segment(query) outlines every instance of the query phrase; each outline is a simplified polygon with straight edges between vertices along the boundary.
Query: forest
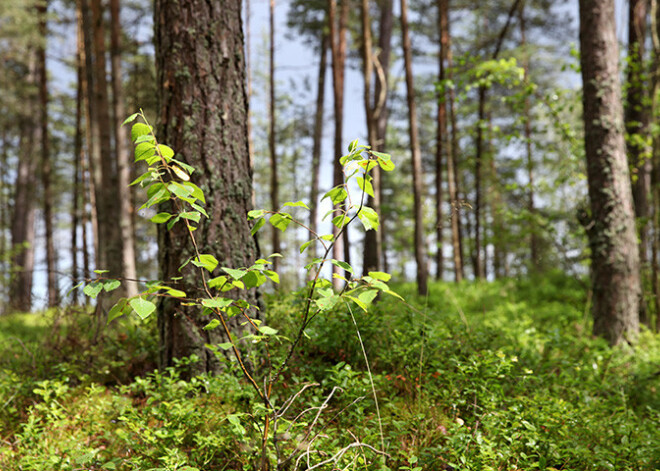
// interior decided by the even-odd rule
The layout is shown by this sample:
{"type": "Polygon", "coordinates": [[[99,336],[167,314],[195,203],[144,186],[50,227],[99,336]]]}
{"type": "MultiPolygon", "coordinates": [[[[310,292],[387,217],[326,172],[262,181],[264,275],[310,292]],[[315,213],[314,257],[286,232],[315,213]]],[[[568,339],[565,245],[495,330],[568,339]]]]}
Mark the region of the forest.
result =
{"type": "Polygon", "coordinates": [[[8,471],[434,470],[660,470],[660,6],[653,0],[0,0],[0,437],[0,469],[8,471]]]}

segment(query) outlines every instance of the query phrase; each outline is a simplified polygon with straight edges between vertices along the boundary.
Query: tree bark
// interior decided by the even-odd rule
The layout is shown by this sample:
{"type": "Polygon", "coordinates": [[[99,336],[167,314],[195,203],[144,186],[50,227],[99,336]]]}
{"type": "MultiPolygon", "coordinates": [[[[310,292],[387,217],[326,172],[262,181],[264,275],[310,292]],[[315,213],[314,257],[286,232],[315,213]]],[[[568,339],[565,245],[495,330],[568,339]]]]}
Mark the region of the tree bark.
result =
{"type": "Polygon", "coordinates": [[[401,21],[406,81],[409,124],[409,134],[411,150],[413,182],[414,214],[414,247],[417,270],[417,286],[418,294],[422,296],[426,295],[428,291],[428,269],[426,263],[426,249],[424,239],[423,214],[422,200],[424,191],[423,187],[421,154],[418,136],[418,128],[414,95],[414,86],[412,70],[412,56],[407,14],[407,0],[401,0],[401,21]]]}
{"type": "MultiPolygon", "coordinates": [[[[346,50],[346,38],[349,8],[349,0],[342,0],[339,18],[337,23],[337,0],[330,0],[329,7],[329,14],[332,62],[334,107],[335,121],[333,172],[333,186],[343,185],[343,170],[339,159],[343,154],[343,147],[342,143],[343,135],[344,81],[346,50]]],[[[336,239],[333,248],[333,258],[339,260],[344,259],[347,263],[351,263],[346,256],[349,250],[348,239],[348,231],[344,230],[342,237],[338,237],[339,229],[333,225],[333,234],[336,239]]],[[[336,289],[341,288],[341,280],[333,277],[333,283],[336,289]]],[[[339,215],[345,208],[340,205],[335,205],[335,214],[339,215]]],[[[344,275],[338,267],[333,264],[333,273],[344,275]]]]}
{"type": "MultiPolygon", "coordinates": [[[[650,157],[651,151],[649,144],[649,121],[648,96],[646,92],[646,76],[645,53],[647,6],[648,0],[629,0],[629,6],[627,80],[627,92],[624,110],[624,117],[626,129],[628,136],[628,160],[633,172],[633,198],[636,218],[638,224],[640,261],[643,271],[648,261],[648,251],[649,247],[648,224],[650,211],[649,204],[649,198],[651,190],[651,180],[652,162],[650,157]]],[[[640,322],[649,325],[649,317],[643,296],[640,301],[640,322]]]]}
{"type": "MultiPolygon", "coordinates": [[[[250,169],[247,127],[247,99],[245,87],[245,61],[240,0],[156,0],[155,5],[155,34],[159,119],[159,139],[175,149],[177,157],[197,168],[191,179],[205,191],[209,219],[204,218],[195,233],[200,253],[214,254],[221,266],[236,268],[251,266],[256,254],[256,247],[247,222],[247,213],[251,207],[252,177],[250,169]]],[[[219,371],[222,365],[205,345],[225,341],[220,329],[205,331],[201,328],[210,320],[195,307],[184,306],[172,299],[164,299],[159,306],[160,356],[162,366],[172,365],[174,359],[195,354],[202,360],[191,367],[190,374],[219,371]]],[[[170,232],[160,225],[159,230],[159,256],[160,278],[166,281],[178,276],[184,276],[176,285],[192,296],[198,296],[201,281],[199,271],[189,265],[180,273],[179,268],[194,252],[184,226],[174,226],[170,232]]],[[[256,304],[256,292],[242,293],[251,304],[256,304]]],[[[230,322],[236,330],[242,319],[232,318],[230,322]]]]}
{"type": "Polygon", "coordinates": [[[56,307],[59,303],[59,291],[57,283],[57,273],[55,255],[53,227],[53,195],[51,182],[53,169],[51,164],[50,145],[48,126],[48,82],[45,51],[47,34],[47,16],[48,1],[37,4],[37,14],[39,18],[39,33],[41,42],[37,50],[37,62],[39,94],[39,119],[40,123],[38,140],[40,145],[41,160],[40,164],[41,170],[41,180],[43,188],[43,215],[45,230],[47,279],[48,307],[56,307]]]}
{"type": "MultiPolygon", "coordinates": [[[[371,21],[369,11],[369,0],[362,0],[361,7],[362,31],[362,44],[361,51],[363,67],[364,102],[368,140],[368,144],[374,147],[378,139],[377,134],[378,117],[382,108],[380,95],[375,95],[373,105],[371,93],[372,77],[374,70],[374,60],[372,46],[371,21]]],[[[381,241],[378,231],[370,230],[365,233],[363,256],[363,274],[367,275],[369,271],[377,271],[381,269],[380,262],[382,257],[381,250],[381,241]]],[[[371,172],[374,197],[368,196],[367,205],[372,208],[380,215],[380,179],[381,175],[379,166],[371,172]]]]}
{"type": "MultiPolygon", "coordinates": [[[[274,58],[275,50],[274,42],[275,36],[274,16],[275,0],[270,0],[269,17],[269,32],[270,36],[269,49],[269,129],[268,137],[270,165],[271,166],[270,183],[270,192],[271,206],[273,211],[279,211],[278,162],[276,152],[276,130],[275,76],[274,58]]],[[[273,253],[280,253],[280,230],[272,225],[272,249],[273,253]]],[[[273,264],[273,269],[278,272],[279,263],[279,259],[275,258],[273,264]]]]}
{"type": "MultiPolygon", "coordinates": [[[[321,159],[321,151],[323,134],[324,114],[325,88],[327,68],[327,53],[330,46],[330,37],[326,32],[321,35],[319,68],[317,81],[318,87],[317,92],[313,136],[312,163],[312,177],[310,191],[310,228],[313,234],[319,233],[317,224],[318,214],[319,183],[321,159]]],[[[309,248],[310,258],[316,258],[316,248],[314,243],[309,248]]]]}
{"type": "Polygon", "coordinates": [[[639,329],[638,310],[641,292],[640,279],[639,252],[637,248],[632,193],[625,151],[623,128],[623,113],[619,86],[618,49],[615,21],[614,0],[580,0],[580,35],[586,158],[592,221],[587,225],[592,257],[592,273],[594,333],[607,339],[612,346],[625,341],[634,342],[639,329]]]}
{"type": "MultiPolygon", "coordinates": [[[[435,180],[436,204],[436,280],[442,280],[444,269],[443,238],[443,232],[444,220],[442,207],[443,203],[443,155],[449,162],[449,155],[448,146],[449,142],[447,117],[446,94],[444,89],[444,88],[437,89],[436,141],[435,164],[436,176],[435,180]]],[[[437,21],[440,38],[440,49],[438,57],[438,82],[443,87],[446,78],[445,69],[445,48],[443,44],[443,37],[446,33],[448,22],[448,9],[447,0],[439,0],[437,4],[438,12],[437,21]]]]}
{"type": "Polygon", "coordinates": [[[126,116],[125,101],[122,79],[121,48],[121,25],[119,0],[110,0],[111,26],[111,56],[113,105],[115,122],[113,127],[116,152],[119,208],[118,221],[120,229],[122,256],[122,269],[123,285],[126,296],[131,297],[138,294],[135,246],[135,236],[132,223],[133,213],[132,199],[129,187],[131,180],[131,167],[129,147],[130,139],[128,127],[121,125],[126,116]]]}
{"type": "MultiPolygon", "coordinates": [[[[374,96],[381,103],[379,112],[376,118],[376,142],[371,144],[378,152],[385,152],[387,148],[387,131],[389,112],[388,107],[390,59],[392,52],[391,40],[394,23],[393,0],[379,0],[380,15],[379,22],[378,50],[374,96]]],[[[387,219],[381,208],[381,224],[376,236],[379,240],[380,248],[380,265],[385,272],[389,271],[386,246],[387,236],[387,219]]],[[[381,206],[384,200],[385,172],[379,172],[379,181],[377,190],[381,206]]]]}
{"type": "Polygon", "coordinates": [[[97,216],[99,226],[97,231],[99,244],[97,256],[97,268],[107,269],[111,277],[123,277],[121,230],[119,226],[119,208],[116,202],[118,191],[116,161],[113,156],[111,145],[111,125],[106,72],[106,49],[105,42],[106,38],[101,0],[91,0],[91,27],[93,54],[93,81],[89,90],[93,95],[94,99],[89,102],[95,109],[88,114],[93,118],[91,123],[94,130],[92,146],[92,173],[94,182],[97,216]]]}
{"type": "Polygon", "coordinates": [[[28,73],[26,80],[29,87],[29,92],[25,102],[29,111],[21,119],[19,126],[20,137],[19,148],[19,160],[15,183],[15,192],[11,228],[11,241],[12,251],[11,266],[12,274],[10,282],[8,307],[10,311],[30,311],[32,303],[32,288],[34,264],[35,220],[35,210],[34,191],[37,181],[36,177],[37,163],[35,155],[35,143],[38,131],[33,116],[38,116],[37,65],[37,57],[35,52],[31,51],[29,56],[28,73]]]}

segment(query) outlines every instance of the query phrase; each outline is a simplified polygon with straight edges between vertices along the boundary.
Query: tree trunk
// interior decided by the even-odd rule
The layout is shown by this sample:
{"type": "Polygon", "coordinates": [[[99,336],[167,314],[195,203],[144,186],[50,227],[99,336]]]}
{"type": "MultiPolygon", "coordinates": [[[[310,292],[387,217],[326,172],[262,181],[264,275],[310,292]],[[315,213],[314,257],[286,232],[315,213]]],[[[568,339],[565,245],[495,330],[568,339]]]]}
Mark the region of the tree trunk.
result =
{"type": "MultiPolygon", "coordinates": [[[[652,143],[652,196],[653,200],[652,211],[652,226],[653,230],[652,245],[652,281],[655,316],[655,332],[660,332],[660,268],[659,264],[660,250],[660,137],[654,132],[652,143]]],[[[660,93],[660,8],[658,8],[658,0],[651,0],[650,12],[651,22],[651,34],[653,49],[652,85],[651,94],[652,100],[651,111],[651,116],[658,116],[660,105],[658,98],[660,93]]]]}
{"type": "MultiPolygon", "coordinates": [[[[269,53],[269,130],[268,137],[271,172],[270,177],[270,192],[271,206],[273,211],[279,211],[278,184],[279,182],[278,177],[276,148],[275,144],[276,140],[275,84],[274,73],[275,75],[274,58],[275,49],[274,42],[275,38],[274,27],[274,16],[275,0],[270,0],[269,19],[270,48],[269,53]]],[[[280,253],[280,230],[272,225],[272,249],[273,253],[280,253]]],[[[279,267],[278,258],[274,258],[273,269],[277,272],[279,267]]]]}
{"type": "MultiPolygon", "coordinates": [[[[319,233],[317,224],[318,214],[319,180],[320,174],[321,154],[321,150],[323,134],[324,114],[325,88],[327,68],[327,52],[330,46],[330,36],[326,33],[321,34],[320,53],[320,58],[317,84],[318,84],[313,135],[312,164],[312,176],[310,192],[310,228],[313,234],[319,233]]],[[[317,254],[315,244],[312,244],[309,249],[310,258],[315,258],[317,254]]]]}
{"type": "Polygon", "coordinates": [[[35,208],[34,191],[37,181],[36,177],[37,163],[35,155],[35,144],[38,131],[34,116],[38,116],[37,59],[35,52],[30,52],[29,63],[29,70],[26,81],[30,88],[29,94],[26,100],[28,111],[25,116],[21,118],[20,127],[19,160],[15,183],[15,191],[14,204],[11,227],[12,253],[11,266],[12,274],[10,283],[8,307],[10,311],[30,311],[32,302],[31,298],[34,266],[35,216],[35,208]]]}
{"type": "MultiPolygon", "coordinates": [[[[443,243],[443,232],[444,220],[442,207],[443,203],[442,190],[443,192],[443,174],[442,170],[443,164],[443,154],[449,157],[448,147],[449,139],[447,138],[448,132],[446,94],[444,88],[440,88],[437,93],[436,148],[435,158],[436,176],[435,180],[436,206],[436,280],[442,280],[444,268],[443,243]]],[[[439,0],[437,3],[438,12],[437,21],[440,38],[440,51],[438,57],[438,82],[443,85],[446,78],[445,69],[445,59],[443,41],[443,36],[447,28],[448,19],[447,18],[448,10],[447,1],[439,0]]]]}
{"type": "Polygon", "coordinates": [[[486,89],[482,84],[478,91],[478,116],[475,149],[475,167],[474,171],[475,185],[475,200],[474,215],[475,219],[474,230],[474,242],[473,269],[475,277],[480,280],[485,278],[484,264],[482,258],[481,218],[483,217],[482,204],[482,183],[483,171],[482,171],[484,140],[485,113],[486,89]]]}
{"type": "MultiPolygon", "coordinates": [[[[247,222],[247,213],[251,206],[252,178],[250,171],[247,126],[247,98],[245,88],[245,62],[240,0],[190,0],[184,3],[176,0],[156,0],[155,5],[155,35],[159,112],[159,139],[174,148],[178,157],[197,169],[192,178],[197,185],[204,189],[209,217],[202,220],[195,234],[200,253],[214,254],[220,266],[236,268],[251,266],[256,254],[256,247],[247,222]]],[[[210,320],[196,307],[184,306],[172,299],[164,299],[159,306],[160,355],[162,367],[173,364],[173,359],[195,354],[202,360],[191,367],[190,374],[219,371],[222,365],[204,344],[216,344],[225,340],[220,329],[205,331],[201,328],[210,320]]],[[[160,278],[167,281],[173,277],[184,276],[176,285],[192,296],[197,296],[201,282],[199,271],[189,265],[180,273],[179,268],[194,252],[184,226],[174,226],[170,232],[161,225],[159,229],[159,256],[160,278]]],[[[243,293],[251,304],[256,304],[254,292],[243,293]]],[[[236,330],[243,319],[231,318],[231,324],[236,330]]]]}
{"type": "MultiPolygon", "coordinates": [[[[380,105],[380,109],[376,121],[376,142],[371,144],[377,151],[385,152],[387,147],[387,129],[389,113],[388,106],[390,57],[392,52],[391,42],[394,23],[393,6],[393,0],[379,0],[380,14],[379,27],[378,50],[374,96],[380,105]]],[[[381,224],[376,236],[379,240],[380,250],[380,265],[385,272],[389,271],[386,246],[387,234],[387,219],[381,208],[381,224]]],[[[379,171],[379,179],[377,191],[381,205],[384,200],[383,192],[386,174],[379,171]]]]}
{"type": "Polygon", "coordinates": [[[407,0],[401,0],[401,21],[406,81],[409,124],[409,134],[412,158],[413,192],[414,204],[413,208],[415,228],[414,232],[415,256],[417,268],[417,282],[418,294],[422,296],[426,295],[428,291],[428,271],[426,263],[426,252],[423,222],[423,191],[421,152],[418,137],[418,128],[414,95],[414,87],[412,71],[412,56],[407,14],[407,0]]]}
{"type": "MultiPolygon", "coordinates": [[[[646,26],[647,14],[647,0],[630,0],[629,5],[627,81],[628,88],[624,110],[624,117],[626,129],[628,136],[628,160],[633,172],[633,198],[636,218],[638,223],[640,262],[643,270],[648,262],[648,244],[649,197],[651,189],[651,177],[652,163],[649,157],[651,150],[648,144],[649,138],[649,122],[648,97],[645,90],[647,85],[645,79],[646,72],[645,57],[646,26]]],[[[648,325],[650,321],[643,296],[640,301],[640,322],[648,325]]]]}
{"type": "Polygon", "coordinates": [[[93,80],[89,90],[94,95],[89,104],[95,108],[89,115],[93,118],[91,123],[94,130],[92,144],[93,149],[91,166],[94,183],[96,204],[97,208],[99,249],[97,255],[97,268],[109,270],[108,276],[123,277],[122,254],[122,242],[119,224],[119,208],[116,202],[118,191],[116,161],[113,157],[111,150],[111,125],[106,72],[106,38],[101,0],[91,0],[93,60],[93,80]]]}
{"type": "Polygon", "coordinates": [[[51,183],[52,171],[48,125],[48,83],[46,63],[45,44],[47,36],[47,14],[48,2],[46,1],[37,5],[37,13],[39,17],[39,31],[41,43],[37,50],[37,62],[39,94],[39,118],[40,124],[38,141],[41,149],[41,178],[43,189],[43,214],[45,230],[47,277],[48,306],[53,307],[59,304],[59,290],[57,284],[57,274],[53,236],[53,195],[51,183]]]}
{"type": "Polygon", "coordinates": [[[122,79],[121,48],[121,28],[119,0],[110,0],[111,24],[111,54],[113,105],[115,122],[113,127],[116,150],[118,191],[119,207],[118,221],[120,228],[122,254],[123,284],[126,296],[131,297],[138,294],[135,246],[135,236],[132,223],[133,215],[133,210],[131,194],[129,187],[131,180],[131,167],[129,147],[130,139],[128,127],[121,125],[126,116],[125,101],[122,79]]]}
{"type": "MultiPolygon", "coordinates": [[[[336,13],[337,5],[336,0],[330,0],[329,9],[329,15],[332,59],[333,85],[335,124],[333,170],[333,186],[343,185],[343,170],[339,160],[343,153],[343,147],[342,143],[343,135],[344,82],[346,50],[346,38],[349,7],[349,0],[342,0],[338,26],[336,13]]],[[[347,235],[349,231],[343,230],[343,237],[337,237],[339,229],[333,225],[333,234],[336,238],[333,250],[333,258],[337,260],[344,258],[346,262],[350,263],[346,256],[349,249],[347,235]]],[[[341,280],[333,277],[333,283],[336,289],[341,288],[341,280]]],[[[343,206],[337,205],[334,210],[337,215],[344,210],[343,206]]],[[[344,275],[338,267],[333,264],[333,273],[344,275]]]]}
{"type": "MultiPolygon", "coordinates": [[[[452,241],[455,272],[455,279],[458,283],[464,279],[464,265],[462,227],[461,218],[463,214],[463,206],[459,194],[460,184],[458,159],[459,151],[458,129],[455,106],[455,92],[453,87],[449,87],[447,94],[448,102],[449,120],[451,124],[451,139],[448,139],[448,155],[447,159],[448,189],[451,202],[452,220],[452,241]]],[[[451,39],[449,19],[449,0],[443,0],[441,14],[445,18],[441,25],[441,42],[442,54],[447,63],[446,74],[449,81],[453,80],[453,61],[451,47],[451,39]]]]}
{"type": "MultiPolygon", "coordinates": [[[[382,101],[378,95],[374,95],[375,102],[372,106],[371,82],[374,71],[374,60],[372,46],[371,21],[369,11],[369,0],[362,0],[361,6],[362,28],[362,46],[361,50],[363,65],[364,93],[364,102],[368,140],[368,144],[374,147],[378,139],[377,134],[378,116],[383,108],[378,101],[382,101]]],[[[381,258],[381,239],[377,230],[370,230],[365,233],[363,256],[363,274],[367,275],[369,271],[379,271],[381,258]]],[[[380,216],[380,179],[381,175],[380,168],[378,167],[373,169],[371,176],[374,193],[374,197],[368,196],[367,205],[373,208],[380,216]]]]}
{"type": "Polygon", "coordinates": [[[635,341],[639,328],[638,309],[641,294],[639,256],[637,248],[631,185],[625,152],[623,129],[623,113],[619,86],[618,51],[615,22],[614,0],[580,0],[580,35],[585,133],[585,146],[592,222],[588,224],[592,263],[592,273],[594,333],[607,339],[611,345],[635,341]]]}

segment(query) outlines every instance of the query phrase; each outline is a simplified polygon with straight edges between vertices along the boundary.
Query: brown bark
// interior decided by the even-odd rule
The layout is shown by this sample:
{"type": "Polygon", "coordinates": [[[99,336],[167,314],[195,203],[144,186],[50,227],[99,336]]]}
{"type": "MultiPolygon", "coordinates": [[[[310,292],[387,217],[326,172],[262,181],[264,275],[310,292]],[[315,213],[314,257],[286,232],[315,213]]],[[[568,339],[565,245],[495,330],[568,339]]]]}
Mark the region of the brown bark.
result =
{"type": "MultiPolygon", "coordinates": [[[[342,142],[343,134],[344,82],[347,39],[346,40],[349,6],[349,0],[342,0],[338,22],[336,13],[337,7],[337,0],[330,0],[329,7],[329,14],[332,62],[334,110],[335,118],[334,148],[333,171],[333,186],[343,185],[343,169],[338,159],[344,154],[342,142]]],[[[343,231],[343,236],[336,239],[333,249],[333,258],[337,260],[343,259],[350,264],[349,257],[345,257],[349,252],[348,231],[343,231]]],[[[341,286],[341,280],[333,278],[333,283],[337,289],[341,286]]],[[[337,216],[345,208],[339,205],[334,208],[337,216]]],[[[333,273],[341,274],[341,270],[333,264],[333,273]]],[[[333,226],[333,234],[337,237],[339,229],[333,226]]]]}
{"type": "MultiPolygon", "coordinates": [[[[649,122],[648,97],[646,93],[645,68],[645,44],[646,38],[647,0],[629,0],[629,6],[627,80],[627,92],[624,113],[625,124],[628,135],[628,160],[633,172],[633,198],[636,218],[638,222],[640,262],[644,269],[648,260],[649,236],[648,238],[649,200],[651,188],[651,150],[648,144],[649,134],[649,122]]],[[[640,304],[640,322],[646,324],[650,322],[645,302],[642,297],[640,304]]]]}
{"type": "Polygon", "coordinates": [[[637,248],[631,185],[626,156],[623,129],[623,113],[620,94],[618,60],[618,48],[615,23],[614,0],[580,0],[580,35],[585,133],[585,146],[592,222],[587,225],[592,257],[592,274],[594,333],[607,339],[611,345],[635,341],[639,328],[638,309],[641,292],[640,279],[639,252],[637,248]]]}
{"type": "Polygon", "coordinates": [[[94,96],[89,105],[96,108],[89,113],[94,131],[92,145],[92,172],[94,184],[98,225],[97,231],[99,247],[97,255],[97,268],[108,269],[108,276],[123,277],[121,232],[119,225],[119,208],[116,201],[118,191],[116,162],[111,151],[111,125],[106,72],[106,61],[105,30],[101,0],[91,0],[91,31],[86,26],[85,31],[92,33],[92,50],[87,53],[93,52],[93,79],[88,90],[94,96]]]}
{"type": "MultiPolygon", "coordinates": [[[[362,0],[361,6],[362,32],[362,43],[361,52],[363,64],[364,102],[368,140],[369,145],[373,147],[378,140],[377,133],[378,117],[382,108],[382,98],[375,94],[373,105],[371,93],[372,77],[374,70],[374,60],[372,46],[371,21],[369,11],[369,0],[362,0]]],[[[370,230],[365,233],[363,256],[363,275],[371,271],[379,271],[382,256],[381,251],[381,241],[380,234],[375,230],[370,230]]],[[[374,197],[368,196],[367,201],[367,206],[372,207],[380,216],[380,182],[381,176],[379,166],[371,172],[374,197]]]]}
{"type": "MultiPolygon", "coordinates": [[[[271,206],[273,211],[279,211],[278,184],[279,186],[276,148],[276,124],[275,101],[275,81],[274,76],[275,72],[274,61],[275,48],[274,44],[275,36],[274,16],[275,0],[270,0],[269,31],[270,36],[269,65],[269,131],[268,135],[270,166],[271,166],[270,183],[270,192],[271,206]]],[[[273,253],[280,253],[280,230],[273,226],[272,228],[272,249],[273,253]]],[[[274,258],[273,269],[277,272],[279,265],[278,258],[274,258]]]]}
{"type": "MultiPolygon", "coordinates": [[[[178,157],[197,169],[192,180],[205,191],[209,219],[203,218],[194,234],[201,253],[213,254],[222,266],[236,268],[251,266],[257,250],[247,220],[247,213],[251,206],[252,178],[250,170],[247,128],[247,98],[245,88],[244,40],[242,28],[240,0],[191,0],[184,3],[173,0],[156,0],[155,5],[155,34],[159,113],[159,139],[178,151],[178,157]]],[[[174,358],[196,354],[202,361],[192,366],[191,374],[220,371],[222,365],[204,345],[225,341],[220,329],[205,331],[201,328],[210,320],[201,314],[198,308],[180,305],[176,300],[164,299],[159,307],[159,323],[162,366],[172,365],[174,358]]],[[[179,268],[194,252],[184,226],[176,225],[171,231],[159,226],[159,263],[161,280],[184,275],[177,285],[191,296],[199,296],[200,272],[189,265],[180,272],[179,268]]],[[[256,303],[254,292],[242,292],[249,302],[256,303]]],[[[236,329],[241,319],[232,318],[230,322],[236,329]]]]}
{"type": "Polygon", "coordinates": [[[412,70],[412,58],[411,45],[407,15],[407,0],[401,0],[401,21],[406,81],[409,124],[409,134],[411,150],[413,182],[414,214],[414,244],[417,273],[416,277],[418,294],[424,296],[428,291],[428,271],[426,263],[426,249],[424,239],[424,234],[422,204],[423,194],[422,167],[420,146],[418,136],[418,128],[414,95],[414,86],[412,70]]]}
{"type": "MultiPolygon", "coordinates": [[[[391,42],[394,23],[393,0],[379,0],[380,15],[379,22],[378,52],[376,66],[376,77],[374,91],[375,100],[379,100],[380,108],[376,121],[376,142],[372,144],[377,151],[385,152],[387,147],[387,129],[389,113],[388,106],[390,58],[392,53],[391,42]]],[[[387,233],[387,224],[386,215],[381,213],[381,224],[377,235],[380,245],[380,263],[384,271],[389,271],[386,247],[387,233]]],[[[380,203],[384,202],[383,195],[385,173],[379,172],[378,191],[380,203]]]]}
{"type": "MultiPolygon", "coordinates": [[[[312,163],[312,177],[310,191],[310,228],[313,234],[318,233],[317,221],[318,215],[319,182],[320,172],[321,150],[323,134],[324,114],[325,90],[327,67],[327,53],[330,46],[330,36],[326,33],[321,35],[319,68],[317,81],[318,87],[317,92],[313,136],[312,163]]],[[[314,243],[309,248],[310,258],[316,258],[316,248],[314,243]]],[[[313,276],[311,270],[309,275],[313,276]]]]}
{"type": "Polygon", "coordinates": [[[113,108],[115,121],[113,126],[116,152],[119,208],[118,221],[120,229],[122,256],[121,264],[122,268],[123,286],[128,297],[136,296],[138,292],[135,247],[135,236],[132,223],[133,215],[133,210],[131,194],[129,187],[131,180],[131,167],[129,147],[130,139],[128,127],[121,125],[126,116],[125,101],[122,79],[121,46],[121,28],[119,0],[110,0],[111,26],[111,52],[113,108]]]}
{"type": "Polygon", "coordinates": [[[19,128],[20,135],[19,150],[19,160],[15,183],[14,204],[11,227],[12,264],[11,268],[12,274],[10,282],[8,306],[10,311],[30,311],[32,302],[31,298],[34,266],[35,212],[34,189],[37,183],[36,176],[37,164],[35,144],[38,130],[33,117],[38,115],[37,66],[37,58],[35,52],[30,52],[29,63],[29,71],[26,80],[29,87],[29,92],[26,101],[27,113],[21,117],[19,128]]]}
{"type": "Polygon", "coordinates": [[[59,304],[59,292],[57,284],[55,252],[53,237],[53,195],[51,183],[52,171],[48,125],[48,83],[45,52],[47,32],[47,25],[46,20],[48,1],[37,4],[37,14],[39,18],[39,26],[40,44],[37,50],[37,67],[39,94],[39,119],[40,123],[38,136],[41,158],[40,164],[41,170],[41,180],[43,188],[43,214],[45,230],[47,277],[48,306],[53,307],[59,304]]]}
{"type": "MultiPolygon", "coordinates": [[[[655,332],[660,332],[660,268],[659,264],[660,250],[660,137],[657,133],[653,136],[652,145],[652,196],[653,200],[652,211],[652,226],[653,230],[651,267],[652,271],[652,282],[655,316],[655,332]]],[[[651,34],[653,50],[652,87],[651,93],[652,99],[651,116],[659,116],[660,103],[658,99],[660,92],[660,8],[658,8],[658,0],[651,0],[650,12],[651,22],[651,34]]]]}
{"type": "MultiPolygon", "coordinates": [[[[436,280],[442,280],[444,269],[443,242],[443,232],[444,220],[442,207],[443,203],[443,174],[442,170],[443,166],[443,156],[449,156],[448,145],[449,141],[448,137],[448,131],[446,97],[445,89],[438,89],[437,94],[436,140],[435,164],[436,176],[435,180],[436,204],[436,280]]],[[[446,78],[445,69],[445,60],[443,40],[447,27],[448,19],[448,8],[447,1],[441,0],[437,2],[438,14],[437,19],[438,29],[440,36],[440,52],[438,58],[438,80],[439,84],[443,85],[446,78]]]]}
{"type": "MultiPolygon", "coordinates": [[[[459,177],[459,169],[458,158],[460,149],[458,139],[459,132],[457,123],[455,105],[455,93],[454,88],[450,87],[447,93],[449,121],[451,122],[451,139],[448,139],[448,154],[447,163],[448,183],[452,215],[452,241],[455,272],[455,281],[461,281],[464,277],[464,267],[465,259],[463,255],[463,232],[461,218],[464,213],[460,196],[461,181],[459,177]]],[[[443,7],[443,15],[447,18],[441,33],[441,45],[443,49],[442,53],[447,63],[446,72],[448,81],[453,79],[453,59],[451,47],[451,38],[449,18],[449,0],[445,0],[443,7]]]]}

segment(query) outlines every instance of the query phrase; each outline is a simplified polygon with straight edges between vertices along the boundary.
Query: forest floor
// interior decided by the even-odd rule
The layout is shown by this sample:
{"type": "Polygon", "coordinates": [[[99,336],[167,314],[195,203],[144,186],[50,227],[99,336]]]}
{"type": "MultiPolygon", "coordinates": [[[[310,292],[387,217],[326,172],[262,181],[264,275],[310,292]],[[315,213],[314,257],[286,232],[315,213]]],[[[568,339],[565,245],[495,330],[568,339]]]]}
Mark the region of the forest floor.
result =
{"type": "MultiPolygon", "coordinates": [[[[378,302],[367,315],[353,311],[370,365],[370,376],[350,312],[344,309],[315,320],[287,370],[273,388],[272,403],[278,407],[293,399],[263,444],[266,407],[241,376],[233,361],[227,361],[226,374],[183,381],[180,372],[192,358],[162,372],[154,369],[157,356],[156,319],[121,318],[95,339],[94,319],[83,309],[0,317],[0,470],[160,470],[201,471],[262,469],[262,456],[272,469],[278,469],[505,470],[660,470],[660,337],[644,330],[637,345],[612,348],[590,335],[589,296],[585,282],[557,274],[533,279],[503,280],[487,283],[432,283],[428,298],[416,298],[411,285],[394,286],[408,304],[389,297],[378,302]]],[[[289,293],[267,299],[268,326],[279,330],[267,347],[256,345],[252,357],[256,377],[265,371],[266,358],[276,365],[294,334],[303,294],[289,293]]]]}

